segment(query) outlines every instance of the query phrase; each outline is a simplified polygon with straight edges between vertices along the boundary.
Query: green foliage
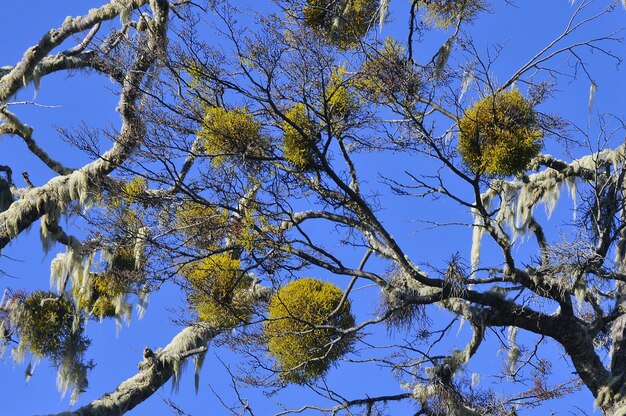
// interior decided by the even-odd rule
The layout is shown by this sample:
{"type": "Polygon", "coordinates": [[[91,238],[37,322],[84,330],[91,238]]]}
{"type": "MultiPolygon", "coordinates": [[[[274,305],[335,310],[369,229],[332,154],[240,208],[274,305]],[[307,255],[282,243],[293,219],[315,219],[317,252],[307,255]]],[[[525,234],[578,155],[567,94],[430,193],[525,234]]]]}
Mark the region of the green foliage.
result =
{"type": "Polygon", "coordinates": [[[312,278],[303,278],[289,283],[272,296],[269,306],[269,314],[265,327],[269,351],[277,360],[278,365],[282,371],[281,376],[285,381],[301,384],[321,376],[328,370],[333,363],[350,350],[354,337],[342,335],[334,328],[345,329],[354,326],[355,320],[350,310],[350,302],[346,300],[338,312],[330,317],[331,313],[338,307],[343,296],[342,291],[333,284],[312,278]],[[322,329],[317,326],[328,326],[322,329]]]}
{"type": "Polygon", "coordinates": [[[315,144],[313,136],[315,132],[314,122],[308,116],[305,104],[299,103],[286,112],[285,115],[290,122],[284,121],[282,127],[284,134],[283,146],[284,158],[288,161],[295,167],[304,170],[310,168],[314,164],[312,148],[315,144]],[[302,131],[298,131],[291,123],[297,126],[302,131]]]}
{"type": "Polygon", "coordinates": [[[197,134],[204,142],[205,152],[214,157],[213,162],[216,166],[223,164],[226,156],[259,156],[263,147],[263,140],[261,134],[261,123],[257,122],[245,107],[229,110],[219,107],[211,107],[206,110],[201,130],[197,134]]]}
{"type": "Polygon", "coordinates": [[[77,331],[73,331],[74,313],[72,303],[66,298],[50,292],[38,291],[23,299],[24,313],[18,325],[21,342],[25,343],[33,354],[39,356],[47,356],[55,362],[61,361],[69,347],[86,349],[88,342],[82,335],[82,319],[77,331]]]}
{"type": "Polygon", "coordinates": [[[222,209],[191,201],[185,201],[176,209],[175,216],[175,226],[186,238],[187,244],[203,250],[210,250],[216,248],[223,237],[228,223],[228,212],[222,209]]]}
{"type": "Polygon", "coordinates": [[[465,163],[472,171],[489,175],[504,176],[516,175],[525,171],[532,158],[538,154],[542,147],[543,137],[542,131],[538,127],[537,117],[531,103],[523,97],[516,88],[483,98],[466,111],[464,117],[459,120],[459,126],[460,132],[458,149],[465,163]]]}
{"type": "Polygon", "coordinates": [[[183,275],[189,283],[191,288],[190,301],[198,313],[199,319],[216,328],[233,328],[248,320],[253,310],[254,300],[249,291],[252,280],[249,275],[240,270],[240,261],[231,257],[228,253],[221,253],[187,265],[182,270],[183,275]]]}
{"type": "Polygon", "coordinates": [[[363,63],[354,82],[355,87],[363,92],[366,100],[374,100],[380,103],[387,103],[406,100],[410,101],[417,93],[422,84],[419,74],[413,70],[411,64],[405,57],[405,49],[401,44],[388,37],[379,51],[363,63]]]}
{"type": "Polygon", "coordinates": [[[349,48],[356,45],[359,39],[365,36],[371,26],[372,21],[376,18],[378,10],[378,0],[307,0],[304,9],[304,21],[306,25],[319,32],[330,42],[343,49],[349,48]]]}
{"type": "Polygon", "coordinates": [[[426,1],[422,0],[422,4],[426,7],[425,21],[436,27],[445,28],[457,24],[460,18],[465,21],[470,21],[482,10],[487,6],[483,0],[432,0],[426,1]]]}

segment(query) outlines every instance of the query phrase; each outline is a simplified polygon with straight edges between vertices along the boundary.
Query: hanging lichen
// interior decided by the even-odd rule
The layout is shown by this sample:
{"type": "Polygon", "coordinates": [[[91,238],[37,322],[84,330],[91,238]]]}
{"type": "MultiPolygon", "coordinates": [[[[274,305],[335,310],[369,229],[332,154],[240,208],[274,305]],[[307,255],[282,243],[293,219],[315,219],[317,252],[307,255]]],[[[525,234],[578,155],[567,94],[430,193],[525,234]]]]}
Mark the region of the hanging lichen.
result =
{"type": "Polygon", "coordinates": [[[484,173],[489,175],[504,176],[516,175],[525,171],[533,157],[537,155],[542,147],[543,133],[539,128],[536,114],[531,103],[522,96],[518,90],[514,89],[489,96],[477,102],[473,107],[466,110],[464,117],[459,120],[459,144],[458,149],[466,166],[476,173],[484,173]]]}
{"type": "Polygon", "coordinates": [[[304,24],[320,33],[325,38],[330,42],[343,49],[349,48],[355,45],[369,30],[373,25],[372,23],[378,15],[378,0],[307,0],[304,9],[304,24]]]}
{"type": "Polygon", "coordinates": [[[283,121],[282,128],[284,133],[283,148],[284,158],[295,167],[302,170],[311,168],[314,164],[314,156],[313,147],[315,144],[315,140],[313,136],[315,133],[314,123],[308,115],[306,106],[300,103],[285,112],[285,116],[288,120],[283,121]]]}
{"type": "Polygon", "coordinates": [[[324,375],[333,363],[349,351],[354,339],[352,335],[342,334],[340,331],[354,326],[355,320],[350,310],[350,302],[346,300],[339,308],[343,295],[339,288],[330,283],[311,278],[303,278],[289,283],[274,294],[270,301],[268,319],[265,324],[265,331],[267,338],[269,352],[276,358],[282,380],[301,384],[324,375]]]}
{"type": "Polygon", "coordinates": [[[197,134],[204,142],[204,147],[207,154],[213,157],[213,163],[217,166],[222,165],[228,156],[242,156],[257,157],[262,153],[263,141],[261,134],[261,123],[255,120],[246,107],[229,110],[219,107],[211,107],[206,110],[201,130],[197,134]]]}
{"type": "Polygon", "coordinates": [[[248,320],[253,311],[255,299],[250,289],[252,282],[252,277],[240,269],[240,261],[231,257],[228,253],[221,253],[184,266],[181,272],[189,283],[191,291],[189,299],[198,314],[199,319],[216,328],[233,328],[248,320]]]}

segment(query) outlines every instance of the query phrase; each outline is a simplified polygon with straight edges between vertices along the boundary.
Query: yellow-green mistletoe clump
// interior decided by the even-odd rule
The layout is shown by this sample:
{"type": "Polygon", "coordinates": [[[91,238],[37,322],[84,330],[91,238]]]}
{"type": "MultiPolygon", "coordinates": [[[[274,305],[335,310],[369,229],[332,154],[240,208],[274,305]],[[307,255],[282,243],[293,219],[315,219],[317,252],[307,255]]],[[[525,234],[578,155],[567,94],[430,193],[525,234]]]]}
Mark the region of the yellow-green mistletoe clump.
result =
{"type": "Polygon", "coordinates": [[[147,189],[147,183],[146,179],[140,176],[137,176],[122,185],[122,197],[127,201],[131,203],[136,201],[144,194],[147,189]]]}
{"type": "Polygon", "coordinates": [[[221,253],[206,258],[200,261],[185,265],[182,270],[183,275],[189,283],[191,288],[190,301],[198,313],[198,318],[216,328],[232,328],[248,320],[253,311],[254,299],[249,289],[253,279],[241,269],[240,261],[231,257],[228,253],[221,253]]]}
{"type": "Polygon", "coordinates": [[[27,346],[34,355],[41,356],[56,357],[63,354],[62,350],[68,341],[73,335],[72,329],[74,317],[73,307],[69,300],[50,292],[36,291],[24,299],[24,314],[19,323],[20,342],[27,346]]]}
{"type": "Polygon", "coordinates": [[[358,90],[362,91],[367,99],[373,99],[381,103],[386,103],[410,99],[417,94],[422,82],[419,74],[414,71],[409,60],[405,58],[405,49],[401,44],[391,38],[386,38],[383,47],[365,61],[359,70],[354,84],[358,90]]]}
{"type": "Polygon", "coordinates": [[[136,261],[134,249],[120,246],[116,248],[109,260],[108,270],[98,273],[92,273],[89,277],[89,282],[82,285],[77,285],[73,290],[74,298],[80,308],[90,315],[101,319],[115,317],[118,309],[117,305],[121,305],[121,298],[130,292],[136,269],[136,261]],[[90,290],[86,290],[84,286],[88,286],[90,290]]]}
{"type": "Polygon", "coordinates": [[[484,9],[486,5],[483,0],[433,0],[423,1],[421,3],[426,7],[425,21],[436,27],[446,28],[455,24],[461,19],[465,21],[472,20],[480,11],[484,9]]]}
{"type": "Polygon", "coordinates": [[[325,92],[325,100],[330,113],[342,119],[348,116],[351,111],[355,108],[355,101],[354,96],[345,85],[344,78],[346,71],[346,67],[342,66],[341,67],[337,67],[331,72],[330,79],[325,92]]]}
{"type": "Polygon", "coordinates": [[[268,317],[265,327],[269,352],[276,358],[284,381],[301,384],[321,376],[328,370],[333,363],[349,351],[354,338],[345,334],[341,335],[338,330],[354,327],[355,319],[350,310],[350,303],[347,299],[335,314],[331,315],[340,304],[344,292],[333,284],[312,278],[303,278],[289,283],[275,293],[270,300],[268,317]]]}
{"type": "Polygon", "coordinates": [[[110,271],[97,274],[91,275],[91,293],[88,295],[81,292],[77,288],[74,292],[79,307],[85,310],[88,314],[101,319],[115,317],[117,309],[116,303],[119,303],[119,299],[125,295],[130,291],[130,286],[127,280],[115,273],[110,271]]]}
{"type": "Polygon", "coordinates": [[[307,0],[304,9],[304,21],[306,25],[319,32],[330,42],[344,49],[354,46],[368,31],[377,15],[379,2],[378,0],[307,0]]]}
{"type": "Polygon", "coordinates": [[[465,111],[464,117],[459,120],[459,142],[458,149],[465,164],[474,172],[500,176],[507,176],[519,174],[526,170],[530,162],[541,150],[543,139],[543,134],[538,124],[537,116],[530,101],[525,99],[517,89],[511,89],[484,98],[465,111]]]}
{"type": "Polygon", "coordinates": [[[314,164],[312,147],[315,145],[314,132],[314,123],[307,114],[307,110],[304,104],[300,103],[285,112],[285,117],[291,122],[283,121],[282,128],[284,133],[283,148],[284,157],[288,161],[295,167],[303,170],[309,168],[314,164]],[[297,125],[300,130],[296,129],[293,125],[297,125]]]}
{"type": "Polygon", "coordinates": [[[217,247],[222,239],[227,228],[228,220],[228,212],[219,208],[192,201],[185,201],[176,209],[175,216],[175,226],[186,239],[186,244],[202,249],[207,250],[213,249],[217,247]]]}
{"type": "Polygon", "coordinates": [[[224,162],[224,158],[230,156],[259,156],[263,146],[261,132],[262,125],[254,119],[253,115],[249,113],[246,107],[229,110],[219,107],[210,107],[206,111],[201,130],[198,132],[198,136],[204,140],[204,147],[207,154],[215,157],[214,164],[220,165],[224,162]]]}

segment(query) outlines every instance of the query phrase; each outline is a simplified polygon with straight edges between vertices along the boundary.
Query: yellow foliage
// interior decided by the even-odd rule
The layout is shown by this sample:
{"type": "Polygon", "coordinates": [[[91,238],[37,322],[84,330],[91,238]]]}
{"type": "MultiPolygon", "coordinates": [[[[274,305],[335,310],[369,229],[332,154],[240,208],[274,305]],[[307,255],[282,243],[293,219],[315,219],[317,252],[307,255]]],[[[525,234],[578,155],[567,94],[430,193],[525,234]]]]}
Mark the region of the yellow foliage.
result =
{"type": "Polygon", "coordinates": [[[273,295],[270,301],[268,319],[265,324],[265,331],[267,338],[269,352],[277,359],[277,364],[282,371],[281,376],[285,381],[301,384],[321,376],[327,371],[334,362],[348,352],[354,339],[353,337],[344,335],[340,338],[339,332],[333,328],[346,329],[354,326],[355,320],[350,310],[350,302],[346,301],[335,315],[329,316],[338,307],[343,295],[342,290],[330,283],[311,278],[304,278],[290,282],[273,295]],[[324,328],[316,328],[319,326],[329,326],[324,328]]]}
{"type": "Polygon", "coordinates": [[[147,183],[146,179],[140,176],[136,176],[128,182],[122,186],[122,193],[124,199],[131,203],[137,201],[138,197],[145,193],[147,189],[147,183]]]}
{"type": "Polygon", "coordinates": [[[216,166],[223,164],[226,156],[241,156],[243,155],[260,156],[263,145],[263,141],[261,135],[261,129],[262,125],[254,119],[253,115],[249,113],[246,107],[229,110],[219,107],[210,107],[206,111],[201,130],[198,132],[198,136],[204,140],[205,151],[210,155],[216,157],[212,160],[216,166]]]}
{"type": "Polygon", "coordinates": [[[308,116],[306,107],[303,103],[299,103],[286,112],[285,116],[302,131],[302,133],[295,128],[289,122],[284,121],[282,127],[284,134],[283,146],[284,158],[294,166],[300,169],[308,169],[313,163],[312,145],[314,147],[314,123],[308,116]]]}
{"type": "Polygon", "coordinates": [[[189,283],[191,287],[190,301],[197,311],[199,319],[216,328],[232,328],[248,320],[253,310],[254,300],[248,290],[252,281],[250,276],[240,270],[240,260],[231,258],[228,253],[221,253],[187,265],[182,269],[182,273],[189,283]]]}
{"type": "Polygon", "coordinates": [[[518,174],[525,171],[532,158],[538,154],[542,147],[543,137],[542,131],[538,127],[537,117],[531,103],[523,97],[517,88],[486,97],[474,104],[472,108],[467,109],[463,118],[459,120],[459,126],[460,132],[458,149],[466,165],[474,172],[500,176],[506,176],[518,174]]]}
{"type": "Polygon", "coordinates": [[[426,9],[425,21],[436,27],[446,28],[453,25],[457,24],[458,20],[462,19],[466,21],[471,20],[486,6],[484,0],[431,0],[422,2],[426,9]]]}
{"type": "Polygon", "coordinates": [[[25,342],[32,353],[38,356],[57,356],[62,355],[62,349],[68,339],[72,336],[73,308],[71,303],[65,298],[49,292],[39,291],[33,293],[24,300],[25,315],[19,324],[19,331],[22,342],[25,342]]]}
{"type": "Polygon", "coordinates": [[[78,287],[74,289],[74,295],[79,307],[83,309],[88,313],[99,318],[115,317],[116,313],[116,307],[114,304],[115,299],[125,295],[129,292],[130,286],[127,280],[125,281],[122,276],[111,271],[91,276],[92,291],[90,296],[85,295],[80,292],[78,287]]]}
{"type": "Polygon", "coordinates": [[[307,0],[304,9],[304,21],[306,25],[319,32],[330,42],[343,49],[351,47],[357,44],[358,40],[366,34],[371,26],[371,22],[376,18],[378,10],[378,0],[307,0]]]}
{"type": "Polygon", "coordinates": [[[367,100],[374,100],[383,103],[393,102],[402,99],[409,99],[416,95],[422,83],[419,74],[412,70],[411,64],[405,57],[405,50],[403,46],[392,38],[386,38],[382,49],[374,56],[363,63],[354,82],[354,86],[359,90],[363,91],[367,100]]]}
{"type": "Polygon", "coordinates": [[[211,249],[215,248],[223,237],[228,223],[228,211],[196,202],[184,201],[177,209],[175,213],[175,223],[180,232],[187,237],[187,243],[201,249],[211,249]]]}
{"type": "Polygon", "coordinates": [[[117,271],[131,271],[136,269],[136,262],[134,250],[135,249],[131,248],[120,246],[116,248],[110,261],[110,268],[117,271]]]}
{"type": "Polygon", "coordinates": [[[325,99],[329,109],[330,113],[335,115],[342,119],[349,115],[349,114],[355,107],[355,100],[353,95],[346,87],[344,81],[344,76],[347,69],[343,66],[337,67],[332,71],[330,78],[325,94],[325,99]]]}

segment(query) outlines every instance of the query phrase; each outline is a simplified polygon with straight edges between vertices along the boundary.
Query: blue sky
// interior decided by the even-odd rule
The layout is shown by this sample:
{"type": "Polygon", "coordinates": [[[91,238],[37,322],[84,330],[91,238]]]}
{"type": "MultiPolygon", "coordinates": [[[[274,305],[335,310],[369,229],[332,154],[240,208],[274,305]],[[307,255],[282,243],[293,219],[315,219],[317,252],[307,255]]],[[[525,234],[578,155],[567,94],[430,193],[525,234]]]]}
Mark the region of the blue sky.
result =
{"type": "MultiPolygon", "coordinates": [[[[73,74],[57,74],[44,78],[37,96],[31,86],[18,95],[14,101],[34,101],[47,107],[24,105],[11,107],[26,123],[34,126],[38,143],[53,156],[71,166],[78,166],[86,162],[86,158],[61,141],[54,126],[79,127],[83,121],[94,128],[119,123],[114,110],[118,99],[110,90],[113,86],[108,79],[80,72],[73,74]]],[[[153,295],[146,317],[141,321],[136,319],[116,337],[114,322],[90,322],[87,333],[94,341],[86,355],[98,364],[90,374],[90,387],[77,404],[82,405],[110,390],[135,373],[143,348],[165,346],[180,329],[169,320],[174,317],[166,308],[175,307],[185,300],[179,290],[167,286],[153,295]]],[[[491,71],[497,80],[504,81],[537,51],[562,31],[574,7],[566,0],[524,0],[515,6],[494,5],[495,14],[483,16],[469,29],[477,46],[485,50],[496,42],[502,45],[501,56],[491,71]]],[[[382,213],[385,223],[399,240],[411,247],[416,260],[442,262],[450,255],[450,246],[469,258],[471,232],[466,228],[453,227],[431,230],[414,218],[429,218],[450,221],[471,222],[468,212],[446,201],[430,201],[387,198],[382,213]]],[[[45,0],[24,0],[3,5],[4,19],[0,31],[0,66],[14,64],[28,47],[50,28],[59,26],[66,16],[86,13],[88,8],[100,5],[103,1],[45,0]]],[[[230,386],[230,380],[218,356],[226,363],[235,366],[242,359],[223,348],[212,346],[203,370],[199,395],[193,392],[193,371],[189,369],[177,394],[172,394],[168,384],[129,415],[169,414],[162,400],[171,398],[184,410],[192,414],[227,414],[208,385],[227,403],[234,405],[236,398],[230,386]]],[[[13,365],[8,352],[3,358],[0,373],[4,413],[14,415],[54,413],[68,409],[68,400],[60,398],[55,386],[55,373],[45,360],[37,368],[29,384],[24,384],[25,365],[13,365]]],[[[49,264],[56,251],[43,255],[36,224],[31,231],[22,235],[3,252],[0,268],[8,274],[0,278],[0,289],[8,287],[32,290],[48,288],[49,264]]],[[[385,370],[349,364],[330,374],[330,382],[348,392],[347,397],[359,397],[376,385],[376,394],[396,394],[402,391],[385,370]]],[[[623,116],[625,82],[612,61],[593,56],[590,60],[591,74],[599,86],[593,112],[613,112],[623,116]]],[[[560,85],[555,97],[542,104],[541,111],[556,112],[586,128],[589,119],[587,106],[589,81],[582,76],[578,80],[560,85]]],[[[28,171],[34,184],[44,184],[51,176],[51,172],[25,150],[25,146],[16,137],[3,137],[0,141],[0,164],[9,164],[13,168],[17,182],[22,186],[19,172],[28,171]]],[[[288,407],[298,407],[306,403],[304,390],[297,388],[289,388],[268,399],[252,389],[242,390],[257,415],[269,414],[277,409],[273,402],[280,401],[288,407]]],[[[380,172],[401,177],[412,161],[397,155],[377,158],[366,179],[375,186],[380,172]]],[[[502,367],[502,358],[491,348],[480,354],[472,365],[488,383],[490,375],[502,367]]],[[[593,409],[591,395],[584,390],[566,401],[546,403],[545,409],[571,410],[574,402],[591,414],[593,409]]],[[[392,5],[392,22],[383,27],[383,35],[396,33],[406,22],[407,1],[393,0],[392,5]]],[[[580,33],[582,38],[623,26],[625,11],[620,10],[603,20],[603,28],[593,24],[590,31],[580,33]]],[[[376,296],[372,289],[364,288],[355,294],[354,304],[360,303],[361,320],[374,309],[376,296]]],[[[417,52],[431,57],[449,34],[443,32],[429,35],[417,52]]],[[[548,151],[557,155],[563,153],[558,144],[547,143],[548,151]]],[[[455,343],[460,346],[469,333],[464,327],[455,343]]],[[[393,414],[411,414],[410,409],[394,408],[393,414]]],[[[558,355],[558,348],[549,347],[546,355],[558,355]]],[[[597,132],[597,123],[592,116],[590,132],[597,132]]],[[[561,362],[556,364],[565,371],[572,371],[561,362]]],[[[360,163],[372,163],[372,157],[364,158],[360,163]]],[[[614,52],[624,57],[623,46],[614,52]]],[[[561,214],[568,215],[568,207],[563,207],[561,214]]],[[[362,254],[353,253],[356,263],[362,254]]],[[[266,7],[265,2],[257,2],[257,7],[266,7]]],[[[372,334],[374,339],[385,334],[372,334]]]]}

